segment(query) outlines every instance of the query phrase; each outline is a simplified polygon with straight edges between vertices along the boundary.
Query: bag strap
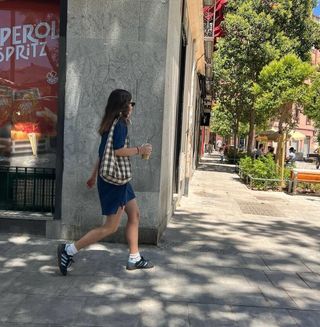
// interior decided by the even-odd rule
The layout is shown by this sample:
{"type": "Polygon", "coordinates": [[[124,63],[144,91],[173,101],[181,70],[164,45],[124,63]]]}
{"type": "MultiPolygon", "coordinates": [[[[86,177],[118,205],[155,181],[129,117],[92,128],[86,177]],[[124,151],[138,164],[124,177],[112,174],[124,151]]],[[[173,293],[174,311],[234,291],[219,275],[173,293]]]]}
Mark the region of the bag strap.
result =
{"type": "MultiPolygon", "coordinates": [[[[111,126],[108,137],[108,140],[111,136],[113,138],[114,131],[115,127],[119,120],[119,118],[116,118],[111,126]]],[[[113,145],[113,139],[111,140],[112,142],[113,145]]]]}
{"type": "Polygon", "coordinates": [[[100,171],[100,175],[103,175],[103,172],[105,168],[106,158],[106,157],[108,150],[111,152],[113,152],[113,138],[114,130],[116,125],[119,120],[120,119],[116,118],[111,126],[106,142],[105,147],[102,158],[101,159],[100,171]]]}

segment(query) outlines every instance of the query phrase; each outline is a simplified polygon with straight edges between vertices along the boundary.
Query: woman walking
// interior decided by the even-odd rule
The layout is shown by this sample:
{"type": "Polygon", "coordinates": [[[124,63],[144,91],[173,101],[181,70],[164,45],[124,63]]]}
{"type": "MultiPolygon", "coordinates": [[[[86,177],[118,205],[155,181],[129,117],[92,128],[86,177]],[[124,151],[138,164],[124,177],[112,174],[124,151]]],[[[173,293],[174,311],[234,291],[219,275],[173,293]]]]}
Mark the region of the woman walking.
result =
{"type": "Polygon", "coordinates": [[[99,157],[95,165],[91,176],[87,182],[87,186],[91,189],[97,181],[98,191],[103,215],[107,216],[105,224],[88,232],[79,240],[70,244],[59,244],[57,252],[59,269],[62,275],[66,275],[68,269],[73,261],[73,256],[83,248],[95,243],[116,232],[119,226],[122,215],[125,210],[128,218],[126,228],[126,237],[129,247],[130,252],[126,268],[129,270],[153,268],[152,263],[141,256],[139,252],[138,243],[139,211],[134,192],[129,182],[131,178],[131,169],[129,157],[136,155],[150,155],[152,151],[152,147],[149,143],[139,147],[128,147],[127,127],[134,105],[131,94],[125,90],[118,89],[111,92],[105,110],[104,116],[100,124],[99,133],[101,136],[101,142],[99,148],[99,157]],[[115,166],[120,169],[114,177],[104,176],[108,171],[113,170],[115,166]],[[124,172],[121,180],[119,180],[119,175],[121,177],[121,166],[124,172]],[[114,158],[114,165],[110,165],[114,158]]]}

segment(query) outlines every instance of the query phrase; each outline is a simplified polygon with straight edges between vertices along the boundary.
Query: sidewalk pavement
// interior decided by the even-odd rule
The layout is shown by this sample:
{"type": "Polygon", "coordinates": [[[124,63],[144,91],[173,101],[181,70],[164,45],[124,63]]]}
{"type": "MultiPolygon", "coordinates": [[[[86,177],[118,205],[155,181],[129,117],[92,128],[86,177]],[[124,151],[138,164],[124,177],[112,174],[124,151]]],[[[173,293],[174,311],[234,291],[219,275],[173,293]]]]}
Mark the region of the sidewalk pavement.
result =
{"type": "Polygon", "coordinates": [[[320,255],[319,251],[320,197],[292,196],[282,193],[253,191],[246,188],[233,173],[213,171],[217,168],[214,163],[206,159],[195,173],[191,182],[189,196],[183,198],[159,246],[142,246],[141,251],[146,257],[151,258],[156,265],[152,270],[126,272],[125,267],[127,251],[126,245],[103,243],[92,246],[76,256],[72,271],[65,277],[60,276],[55,265],[55,252],[58,241],[20,235],[0,234],[0,327],[97,326],[159,327],[197,326],[257,327],[292,326],[311,327],[320,326],[320,255]]]}

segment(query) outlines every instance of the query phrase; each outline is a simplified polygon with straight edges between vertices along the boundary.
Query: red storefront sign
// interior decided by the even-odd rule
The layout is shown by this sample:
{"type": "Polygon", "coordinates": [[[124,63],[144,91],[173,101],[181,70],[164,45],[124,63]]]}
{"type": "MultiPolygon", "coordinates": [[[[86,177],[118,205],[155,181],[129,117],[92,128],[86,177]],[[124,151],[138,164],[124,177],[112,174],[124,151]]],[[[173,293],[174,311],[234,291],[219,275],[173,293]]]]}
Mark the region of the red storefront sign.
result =
{"type": "Polygon", "coordinates": [[[21,151],[15,151],[15,147],[21,142],[25,142],[26,151],[31,151],[34,156],[38,154],[37,147],[40,140],[46,140],[47,147],[41,149],[43,153],[53,152],[51,138],[56,136],[56,130],[58,99],[59,37],[60,15],[60,0],[47,1],[31,0],[0,1],[0,155],[9,157],[13,155],[26,154],[21,151]]]}

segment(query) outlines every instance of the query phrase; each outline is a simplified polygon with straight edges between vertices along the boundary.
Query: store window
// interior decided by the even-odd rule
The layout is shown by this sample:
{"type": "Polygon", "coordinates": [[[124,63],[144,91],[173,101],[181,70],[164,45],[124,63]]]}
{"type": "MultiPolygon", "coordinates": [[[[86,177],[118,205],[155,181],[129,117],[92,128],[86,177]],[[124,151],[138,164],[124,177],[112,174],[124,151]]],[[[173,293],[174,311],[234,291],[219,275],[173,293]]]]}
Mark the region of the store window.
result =
{"type": "Polygon", "coordinates": [[[54,199],[54,191],[58,103],[59,38],[60,16],[60,2],[56,0],[47,1],[31,0],[6,0],[0,2],[0,176],[1,180],[0,193],[0,209],[30,210],[37,211],[53,211],[54,199]]]}

